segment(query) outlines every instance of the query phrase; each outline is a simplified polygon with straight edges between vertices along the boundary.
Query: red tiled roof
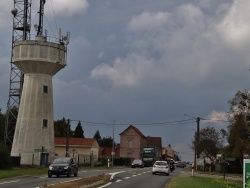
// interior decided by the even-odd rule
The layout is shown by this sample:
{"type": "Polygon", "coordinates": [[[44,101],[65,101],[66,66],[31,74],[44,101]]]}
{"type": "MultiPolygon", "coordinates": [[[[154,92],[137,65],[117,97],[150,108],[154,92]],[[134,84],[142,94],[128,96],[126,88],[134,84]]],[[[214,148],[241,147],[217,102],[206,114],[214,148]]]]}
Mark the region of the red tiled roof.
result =
{"type": "MultiPolygon", "coordinates": [[[[96,139],[94,138],[69,138],[69,145],[87,146],[92,146],[96,139]]],[[[66,145],[66,137],[55,137],[55,145],[66,145]]]]}
{"type": "MultiPolygon", "coordinates": [[[[99,156],[111,156],[112,150],[112,148],[104,147],[103,148],[99,148],[99,156]]],[[[115,149],[114,147],[115,156],[120,156],[120,147],[116,147],[115,149]]]]}
{"type": "Polygon", "coordinates": [[[135,130],[141,137],[145,138],[145,137],[141,132],[141,131],[132,125],[131,125],[121,133],[118,135],[121,135],[129,129],[131,128],[135,130]]]}

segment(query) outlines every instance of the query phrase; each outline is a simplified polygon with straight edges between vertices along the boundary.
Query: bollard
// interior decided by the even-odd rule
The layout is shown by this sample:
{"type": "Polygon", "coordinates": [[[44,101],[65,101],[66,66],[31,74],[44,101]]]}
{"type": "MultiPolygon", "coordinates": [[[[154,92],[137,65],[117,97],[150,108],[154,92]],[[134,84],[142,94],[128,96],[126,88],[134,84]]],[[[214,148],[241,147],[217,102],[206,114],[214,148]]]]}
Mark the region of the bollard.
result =
{"type": "Polygon", "coordinates": [[[108,158],[108,169],[110,165],[110,160],[108,158]]]}
{"type": "Polygon", "coordinates": [[[195,166],[193,162],[192,167],[192,176],[194,176],[194,170],[195,166]]]}

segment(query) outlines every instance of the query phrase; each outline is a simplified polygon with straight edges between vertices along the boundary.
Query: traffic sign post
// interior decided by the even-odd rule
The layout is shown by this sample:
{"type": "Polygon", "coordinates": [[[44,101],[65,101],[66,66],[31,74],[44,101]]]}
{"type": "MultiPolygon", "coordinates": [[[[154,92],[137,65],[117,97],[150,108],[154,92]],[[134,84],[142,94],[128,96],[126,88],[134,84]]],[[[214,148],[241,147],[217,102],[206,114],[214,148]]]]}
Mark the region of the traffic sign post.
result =
{"type": "Polygon", "coordinates": [[[247,188],[250,187],[250,159],[244,159],[243,174],[243,188],[247,188]]]}

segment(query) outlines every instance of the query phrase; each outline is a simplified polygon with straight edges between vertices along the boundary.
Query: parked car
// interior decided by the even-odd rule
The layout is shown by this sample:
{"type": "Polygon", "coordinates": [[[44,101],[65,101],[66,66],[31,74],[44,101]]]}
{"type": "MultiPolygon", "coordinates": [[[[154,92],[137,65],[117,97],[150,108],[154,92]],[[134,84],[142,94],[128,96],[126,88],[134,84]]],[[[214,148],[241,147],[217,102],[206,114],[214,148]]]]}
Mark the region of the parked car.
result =
{"type": "Polygon", "coordinates": [[[61,175],[67,175],[69,178],[72,174],[73,175],[76,177],[78,174],[78,166],[74,158],[66,157],[62,157],[64,158],[56,158],[53,162],[49,167],[48,172],[48,177],[52,177],[52,175],[56,175],[58,178],[61,175]]]}
{"type": "Polygon", "coordinates": [[[144,168],[144,164],[142,160],[138,159],[137,159],[133,161],[131,165],[132,169],[133,168],[137,167],[144,168]]]}
{"type": "Polygon", "coordinates": [[[185,168],[186,167],[186,163],[181,161],[179,161],[176,165],[176,167],[180,167],[185,168]]]}
{"type": "Polygon", "coordinates": [[[162,173],[168,175],[170,174],[170,167],[168,162],[166,161],[156,161],[153,166],[152,169],[152,173],[153,175],[157,173],[162,173]]]}

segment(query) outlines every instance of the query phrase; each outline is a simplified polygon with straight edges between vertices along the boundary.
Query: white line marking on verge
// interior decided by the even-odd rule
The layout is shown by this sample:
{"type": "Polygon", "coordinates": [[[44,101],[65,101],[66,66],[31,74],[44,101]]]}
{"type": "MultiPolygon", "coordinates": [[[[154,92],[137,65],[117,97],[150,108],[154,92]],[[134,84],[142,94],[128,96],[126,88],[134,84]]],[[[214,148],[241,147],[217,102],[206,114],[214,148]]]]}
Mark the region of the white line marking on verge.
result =
{"type": "Polygon", "coordinates": [[[1,184],[5,184],[12,183],[20,181],[21,180],[18,180],[14,181],[4,182],[0,183],[1,184]]]}

